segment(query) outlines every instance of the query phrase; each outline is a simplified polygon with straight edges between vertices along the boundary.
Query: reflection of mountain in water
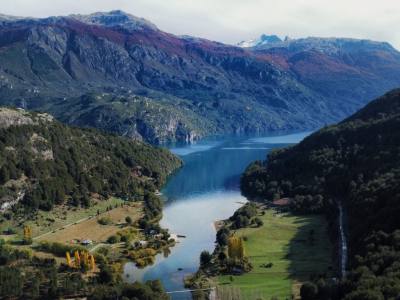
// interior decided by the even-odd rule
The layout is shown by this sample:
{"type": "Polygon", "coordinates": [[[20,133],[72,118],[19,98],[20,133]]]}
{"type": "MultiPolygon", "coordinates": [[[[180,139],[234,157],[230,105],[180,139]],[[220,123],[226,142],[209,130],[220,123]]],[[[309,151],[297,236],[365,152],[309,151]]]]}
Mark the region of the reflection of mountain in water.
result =
{"type": "Polygon", "coordinates": [[[176,174],[169,182],[164,190],[164,194],[168,196],[168,200],[173,201],[181,197],[206,192],[222,190],[238,190],[239,179],[241,174],[250,162],[259,159],[264,159],[270,145],[266,147],[258,143],[256,147],[249,147],[243,148],[241,143],[245,141],[233,138],[207,151],[194,152],[183,156],[182,157],[186,166],[176,174]],[[227,148],[231,150],[224,150],[227,148]]]}

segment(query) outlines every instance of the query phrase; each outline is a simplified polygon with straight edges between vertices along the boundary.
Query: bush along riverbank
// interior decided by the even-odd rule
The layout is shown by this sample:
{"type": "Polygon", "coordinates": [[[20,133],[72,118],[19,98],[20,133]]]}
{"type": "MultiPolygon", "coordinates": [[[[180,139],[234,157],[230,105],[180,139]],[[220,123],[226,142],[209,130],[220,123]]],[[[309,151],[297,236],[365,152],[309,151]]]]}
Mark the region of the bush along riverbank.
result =
{"type": "Polygon", "coordinates": [[[215,284],[212,278],[219,275],[228,274],[242,274],[250,271],[252,267],[247,256],[243,238],[234,236],[235,231],[241,228],[261,226],[262,222],[258,215],[260,212],[255,203],[249,202],[235,212],[233,216],[226,220],[219,222],[219,228],[216,237],[216,246],[214,252],[203,251],[200,256],[200,266],[198,271],[194,274],[186,278],[185,283],[185,287],[199,291],[194,293],[193,297],[196,299],[206,299],[208,293],[200,290],[204,289],[212,288],[215,284]]]}

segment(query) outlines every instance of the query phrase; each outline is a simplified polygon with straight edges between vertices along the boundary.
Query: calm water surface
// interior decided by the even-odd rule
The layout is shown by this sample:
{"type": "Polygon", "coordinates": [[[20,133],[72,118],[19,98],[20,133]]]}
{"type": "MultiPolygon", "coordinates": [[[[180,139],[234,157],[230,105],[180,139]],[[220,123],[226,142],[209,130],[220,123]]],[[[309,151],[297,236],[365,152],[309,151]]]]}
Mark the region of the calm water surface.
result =
{"type": "MultiPolygon", "coordinates": [[[[204,249],[213,252],[216,232],[214,226],[214,221],[227,218],[247,200],[240,195],[239,184],[240,175],[251,161],[265,159],[267,154],[271,149],[283,147],[300,141],[311,132],[307,132],[278,136],[272,136],[248,138],[244,137],[224,138],[202,141],[195,144],[171,148],[169,149],[184,160],[184,166],[170,179],[162,192],[166,201],[161,226],[169,229],[173,233],[186,236],[172,249],[168,256],[160,253],[156,258],[156,262],[151,266],[141,269],[136,268],[133,263],[127,263],[124,268],[124,279],[129,282],[160,279],[167,291],[184,291],[183,278],[187,275],[196,271],[199,264],[199,255],[204,249]]],[[[190,293],[170,293],[172,299],[191,299],[190,293]]]]}

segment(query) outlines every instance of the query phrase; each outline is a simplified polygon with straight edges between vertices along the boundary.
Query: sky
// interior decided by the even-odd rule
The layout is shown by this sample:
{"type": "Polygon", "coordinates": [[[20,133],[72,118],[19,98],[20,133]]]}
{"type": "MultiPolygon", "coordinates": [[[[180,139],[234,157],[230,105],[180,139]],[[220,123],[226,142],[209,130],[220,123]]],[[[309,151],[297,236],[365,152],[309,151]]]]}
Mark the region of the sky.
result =
{"type": "Polygon", "coordinates": [[[43,17],[76,13],[86,14],[98,11],[105,11],[120,9],[137,16],[145,18],[157,25],[161,30],[180,35],[191,35],[231,44],[257,37],[263,33],[268,34],[276,34],[282,37],[289,36],[294,38],[311,36],[332,37],[346,37],[363,38],[389,42],[400,50],[400,0],[394,0],[223,0],[1,0],[0,13],[21,16],[43,17]]]}

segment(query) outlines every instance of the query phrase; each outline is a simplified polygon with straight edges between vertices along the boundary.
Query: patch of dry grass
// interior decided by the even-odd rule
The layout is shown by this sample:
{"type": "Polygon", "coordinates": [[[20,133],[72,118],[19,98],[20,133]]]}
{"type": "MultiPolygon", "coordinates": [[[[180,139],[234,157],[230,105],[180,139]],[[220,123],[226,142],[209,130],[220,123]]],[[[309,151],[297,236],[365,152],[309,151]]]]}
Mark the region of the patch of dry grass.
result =
{"type": "Polygon", "coordinates": [[[125,224],[125,217],[130,216],[135,223],[142,215],[142,205],[139,203],[133,203],[133,206],[124,205],[123,207],[114,208],[112,210],[91,218],[82,222],[65,227],[40,237],[35,241],[41,241],[58,242],[68,244],[74,244],[78,240],[90,239],[95,243],[105,242],[109,236],[116,234],[125,224]],[[102,217],[106,217],[111,218],[112,224],[106,225],[100,225],[97,220],[102,217]]]}

